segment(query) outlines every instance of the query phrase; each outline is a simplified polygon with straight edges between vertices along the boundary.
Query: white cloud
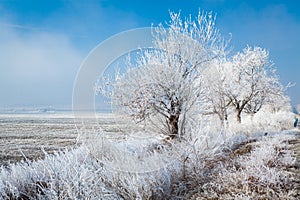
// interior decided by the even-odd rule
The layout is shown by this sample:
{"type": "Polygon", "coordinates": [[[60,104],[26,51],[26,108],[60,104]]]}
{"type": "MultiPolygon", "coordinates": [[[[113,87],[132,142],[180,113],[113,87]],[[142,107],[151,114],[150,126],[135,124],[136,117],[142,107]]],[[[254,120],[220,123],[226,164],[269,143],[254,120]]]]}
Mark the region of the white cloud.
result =
{"type": "Polygon", "coordinates": [[[2,7],[3,12],[0,15],[0,97],[0,105],[17,104],[60,104],[71,103],[72,99],[73,84],[78,70],[84,57],[88,55],[88,51],[95,47],[101,41],[114,34],[137,26],[136,15],[124,12],[113,7],[107,7],[95,2],[84,3],[80,2],[71,2],[45,11],[48,13],[41,13],[37,10],[28,14],[33,14],[26,18],[26,12],[22,13],[15,10],[2,7]]]}
{"type": "Polygon", "coordinates": [[[6,105],[13,104],[62,104],[71,102],[72,88],[76,73],[82,61],[83,57],[70,42],[67,37],[61,34],[56,34],[39,31],[22,31],[15,29],[25,28],[21,25],[5,26],[2,24],[0,31],[0,89],[1,97],[0,104],[6,105]]]}

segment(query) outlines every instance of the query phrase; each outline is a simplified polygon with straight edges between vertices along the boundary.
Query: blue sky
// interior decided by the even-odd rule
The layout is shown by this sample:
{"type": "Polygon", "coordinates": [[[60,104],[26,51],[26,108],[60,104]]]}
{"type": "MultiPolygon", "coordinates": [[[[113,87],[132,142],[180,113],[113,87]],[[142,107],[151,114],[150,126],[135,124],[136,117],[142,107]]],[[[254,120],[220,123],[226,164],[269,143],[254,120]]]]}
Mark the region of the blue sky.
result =
{"type": "Polygon", "coordinates": [[[0,106],[29,105],[71,105],[73,84],[78,70],[82,62],[91,50],[102,41],[115,34],[133,28],[146,27],[169,21],[169,11],[180,11],[183,16],[190,14],[196,16],[198,10],[213,11],[217,16],[217,26],[225,37],[232,33],[232,45],[235,51],[239,51],[247,45],[257,45],[268,49],[272,60],[277,68],[283,84],[290,82],[297,83],[295,87],[289,89],[287,94],[291,97],[293,105],[300,104],[300,2],[295,0],[257,0],[249,1],[227,0],[166,0],[162,1],[156,0],[147,1],[137,0],[102,0],[96,1],[46,0],[42,1],[36,0],[0,0],[0,106]]]}

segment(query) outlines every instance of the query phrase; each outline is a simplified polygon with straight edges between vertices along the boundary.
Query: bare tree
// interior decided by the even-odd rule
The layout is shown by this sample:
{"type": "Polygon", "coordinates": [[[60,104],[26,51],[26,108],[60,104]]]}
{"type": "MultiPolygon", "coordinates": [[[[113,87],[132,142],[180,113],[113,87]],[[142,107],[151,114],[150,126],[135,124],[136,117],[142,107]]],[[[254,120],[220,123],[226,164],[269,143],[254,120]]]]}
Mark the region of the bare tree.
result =
{"type": "Polygon", "coordinates": [[[170,13],[171,19],[167,28],[160,24],[157,28],[153,28],[154,41],[153,42],[154,48],[146,51],[142,51],[137,55],[135,61],[128,61],[128,70],[125,74],[117,76],[112,95],[113,102],[116,107],[129,115],[138,121],[143,121],[154,117],[162,119],[166,134],[173,138],[180,137],[183,135],[184,125],[187,119],[186,113],[197,105],[199,110],[205,103],[205,94],[206,89],[203,85],[201,70],[218,57],[224,56],[227,43],[221,37],[218,31],[215,27],[215,17],[210,13],[199,13],[197,17],[194,21],[190,17],[182,21],[179,14],[174,13],[170,13]]]}

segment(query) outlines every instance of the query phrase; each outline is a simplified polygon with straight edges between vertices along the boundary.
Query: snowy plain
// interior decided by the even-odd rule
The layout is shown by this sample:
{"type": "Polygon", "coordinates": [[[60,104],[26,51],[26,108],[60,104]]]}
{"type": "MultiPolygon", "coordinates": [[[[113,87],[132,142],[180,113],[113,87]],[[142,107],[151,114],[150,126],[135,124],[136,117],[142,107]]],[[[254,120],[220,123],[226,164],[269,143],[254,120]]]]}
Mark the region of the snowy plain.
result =
{"type": "MultiPolygon", "coordinates": [[[[0,164],[4,164],[10,162],[14,163],[15,162],[26,159],[33,160],[44,157],[43,149],[44,150],[49,153],[67,148],[76,146],[78,134],[77,124],[80,124],[80,119],[76,119],[71,111],[65,112],[50,112],[44,113],[37,110],[31,111],[25,110],[27,111],[13,113],[8,112],[0,114],[0,164]]],[[[115,121],[110,114],[102,114],[97,117],[97,120],[102,128],[110,132],[116,131],[115,127],[112,127],[115,121]]],[[[88,119],[95,117],[92,115],[84,115],[81,117],[85,118],[85,124],[89,124],[90,127],[85,126],[86,130],[95,126],[93,121],[88,119]]]]}

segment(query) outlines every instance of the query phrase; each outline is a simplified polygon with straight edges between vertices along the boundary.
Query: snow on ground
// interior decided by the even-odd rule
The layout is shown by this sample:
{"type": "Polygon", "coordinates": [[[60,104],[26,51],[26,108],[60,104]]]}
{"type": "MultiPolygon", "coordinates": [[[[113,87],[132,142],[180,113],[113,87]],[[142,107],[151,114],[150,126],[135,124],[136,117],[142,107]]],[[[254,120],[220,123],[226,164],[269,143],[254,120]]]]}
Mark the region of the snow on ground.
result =
{"type": "Polygon", "coordinates": [[[252,139],[247,142],[240,144],[240,146],[229,153],[229,159],[225,159],[225,161],[218,165],[213,166],[211,175],[213,179],[204,184],[199,186],[198,191],[205,191],[202,193],[197,192],[192,198],[207,199],[296,199],[300,196],[299,173],[299,169],[296,165],[296,156],[292,145],[290,145],[289,141],[300,140],[299,132],[287,131],[272,133],[271,135],[260,137],[252,137],[252,139]]]}
{"type": "MultiPolygon", "coordinates": [[[[82,123],[74,117],[73,113],[69,112],[70,113],[18,113],[16,114],[12,113],[0,114],[0,165],[10,162],[15,162],[24,159],[24,156],[30,160],[44,157],[43,149],[48,152],[52,152],[55,150],[63,149],[68,147],[72,147],[77,144],[78,131],[75,125],[82,123]]],[[[98,122],[102,128],[108,131],[114,132],[115,127],[112,127],[112,122],[116,123],[112,118],[111,114],[103,114],[98,116],[98,122]]],[[[95,125],[88,121],[96,115],[89,115],[85,114],[84,118],[91,127],[85,127],[87,130],[95,125]]]]}
{"type": "Polygon", "coordinates": [[[260,196],[266,199],[296,199],[298,194],[296,174],[297,170],[295,166],[297,156],[288,141],[297,141],[299,134],[296,129],[291,131],[258,132],[251,134],[241,134],[228,136],[225,142],[211,144],[207,137],[199,137],[194,143],[188,142],[167,142],[163,139],[150,134],[146,136],[140,128],[133,132],[124,132],[124,128],[132,128],[130,124],[122,123],[110,115],[97,116],[97,124],[92,124],[84,130],[77,130],[74,124],[74,118],[69,115],[33,115],[0,115],[0,130],[1,160],[3,165],[0,170],[0,198],[43,198],[54,199],[67,198],[76,199],[80,198],[131,199],[144,199],[149,198],[166,199],[187,198],[210,199],[252,199],[260,196]],[[75,145],[77,141],[78,131],[81,135],[80,144],[75,145]],[[23,156],[20,149],[28,159],[17,163],[23,156]],[[117,134],[121,137],[111,137],[113,133],[117,134]],[[8,164],[8,160],[16,164],[8,164]]]}

